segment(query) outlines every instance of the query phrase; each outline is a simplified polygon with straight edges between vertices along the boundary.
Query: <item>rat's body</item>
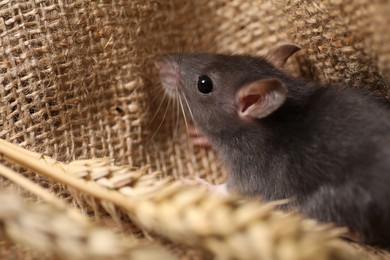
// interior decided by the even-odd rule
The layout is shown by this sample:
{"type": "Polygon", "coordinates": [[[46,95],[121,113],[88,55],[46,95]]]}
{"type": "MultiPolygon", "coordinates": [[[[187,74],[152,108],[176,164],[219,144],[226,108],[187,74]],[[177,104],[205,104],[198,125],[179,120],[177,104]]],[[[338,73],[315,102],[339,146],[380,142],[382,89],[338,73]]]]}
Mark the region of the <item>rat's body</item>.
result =
{"type": "Polygon", "coordinates": [[[168,93],[179,90],[187,98],[197,128],[203,133],[217,151],[228,172],[227,188],[248,196],[259,196],[268,201],[293,198],[289,206],[296,207],[305,214],[324,222],[333,222],[358,232],[365,242],[382,246],[390,246],[390,111],[386,104],[369,95],[341,86],[321,86],[290,77],[277,67],[282,67],[286,59],[297,50],[290,50],[290,55],[279,51],[270,54],[266,59],[247,56],[232,56],[203,54],[183,55],[179,67],[179,56],[164,57],[158,64],[164,86],[168,93]],[[202,85],[212,82],[212,91],[202,85]],[[200,75],[203,83],[198,83],[200,75]]]}

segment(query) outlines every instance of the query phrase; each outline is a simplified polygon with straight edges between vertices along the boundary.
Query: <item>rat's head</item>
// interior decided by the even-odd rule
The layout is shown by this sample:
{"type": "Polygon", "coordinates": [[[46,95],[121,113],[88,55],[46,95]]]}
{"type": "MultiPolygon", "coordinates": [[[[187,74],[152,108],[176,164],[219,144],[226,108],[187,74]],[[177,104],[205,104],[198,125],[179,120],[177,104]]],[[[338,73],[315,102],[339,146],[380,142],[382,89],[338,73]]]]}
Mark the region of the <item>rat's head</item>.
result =
{"type": "Polygon", "coordinates": [[[286,98],[287,90],[280,78],[283,74],[280,70],[291,55],[300,49],[295,45],[281,45],[273,49],[264,57],[256,57],[236,55],[209,54],[205,53],[165,55],[154,63],[159,70],[161,81],[166,93],[170,96],[179,99],[183,106],[189,106],[190,112],[197,126],[205,133],[219,132],[227,128],[239,127],[237,120],[245,122],[252,122],[266,117],[281,106],[286,98]]]}

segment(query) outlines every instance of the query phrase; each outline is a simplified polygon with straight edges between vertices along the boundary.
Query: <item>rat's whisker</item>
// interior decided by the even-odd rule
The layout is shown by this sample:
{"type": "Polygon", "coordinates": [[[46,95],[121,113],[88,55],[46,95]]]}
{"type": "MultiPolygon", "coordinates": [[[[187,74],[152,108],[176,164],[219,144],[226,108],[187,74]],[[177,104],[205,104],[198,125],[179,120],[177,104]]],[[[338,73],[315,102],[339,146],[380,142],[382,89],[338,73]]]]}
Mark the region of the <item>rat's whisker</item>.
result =
{"type": "MultiPolygon", "coordinates": [[[[193,123],[194,121],[194,117],[192,111],[190,107],[187,99],[185,95],[185,93],[183,93],[183,96],[189,111],[192,121],[193,123]]],[[[202,142],[201,146],[203,149],[206,154],[206,152],[207,150],[204,144],[202,142]]],[[[197,129],[196,130],[196,134],[198,138],[202,137],[199,133],[197,129]]]]}
{"type": "Polygon", "coordinates": [[[193,123],[194,121],[194,117],[192,111],[190,107],[187,99],[185,93],[183,93],[183,97],[185,102],[190,114],[192,121],[193,123]]]}
{"type": "Polygon", "coordinates": [[[149,90],[149,93],[154,93],[162,91],[164,91],[162,87],[162,86],[161,82],[160,82],[156,84],[152,84],[148,90],[149,90]]]}
{"type": "MultiPolygon", "coordinates": [[[[152,97],[149,103],[151,104],[155,104],[153,103],[160,97],[162,96],[160,95],[164,95],[164,97],[166,93],[165,92],[165,91],[160,92],[162,91],[157,92],[157,91],[154,93],[150,93],[152,94],[151,97],[152,97]]],[[[155,113],[154,117],[153,115],[153,120],[156,115],[157,112],[158,114],[158,109],[155,113]]],[[[164,100],[160,101],[163,102],[164,102],[164,100]]],[[[161,106],[161,105],[162,104],[158,105],[161,106]]],[[[151,122],[153,121],[152,119],[151,122]]]]}
{"type": "Polygon", "coordinates": [[[184,119],[187,131],[188,134],[189,126],[188,128],[188,123],[186,118],[185,111],[183,105],[183,104],[180,93],[179,92],[178,98],[179,96],[179,101],[182,112],[184,119]]]}
{"type": "MultiPolygon", "coordinates": [[[[175,126],[172,143],[173,143],[174,139],[175,140],[179,126],[180,113],[179,109],[180,91],[180,87],[177,81],[175,81],[175,84],[174,89],[176,90],[175,93],[175,99],[177,107],[176,112],[176,121],[175,126]]],[[[175,62],[173,56],[172,58],[173,62],[175,62]]],[[[180,70],[180,61],[179,63],[179,72],[180,70]]],[[[172,69],[172,65],[170,65],[171,67],[172,69]]],[[[184,114],[184,111],[183,112],[184,114]]]]}
{"type": "MultiPolygon", "coordinates": [[[[167,97],[167,95],[164,91],[164,95],[158,107],[149,123],[149,126],[148,124],[147,128],[151,128],[150,127],[157,115],[160,110],[160,109],[162,105],[165,101],[167,97]]],[[[170,99],[168,99],[168,104],[170,101],[170,99]]]]}
{"type": "MultiPolygon", "coordinates": [[[[146,145],[150,143],[149,142],[153,139],[160,129],[166,117],[168,110],[169,107],[171,103],[171,99],[168,99],[168,103],[165,110],[163,117],[158,127],[152,136],[146,143],[146,145]]],[[[166,95],[165,93],[164,98],[165,100],[166,95]]]]}
{"type": "Polygon", "coordinates": [[[169,66],[171,71],[175,71],[174,65],[172,65],[176,63],[176,62],[174,58],[175,57],[169,56],[170,61],[168,63],[169,66]]]}
{"type": "Polygon", "coordinates": [[[157,99],[160,95],[161,97],[161,94],[165,92],[162,87],[161,84],[159,85],[152,86],[150,92],[149,90],[149,94],[152,96],[152,100],[149,102],[152,103],[156,100],[156,97],[157,99]]]}
{"type": "Polygon", "coordinates": [[[180,48],[178,63],[179,72],[180,70],[181,72],[181,68],[184,52],[184,45],[181,45],[180,48]]]}
{"type": "Polygon", "coordinates": [[[173,144],[177,134],[179,126],[180,113],[178,101],[179,97],[178,98],[179,93],[177,92],[175,92],[175,100],[174,104],[176,108],[176,114],[172,114],[177,117],[176,118],[174,129],[174,133],[173,135],[172,144],[173,144]]]}
{"type": "MultiPolygon", "coordinates": [[[[179,91],[179,101],[182,111],[182,112],[184,119],[187,132],[188,140],[192,139],[191,138],[189,134],[189,127],[188,122],[186,117],[184,108],[183,104],[180,93],[179,91]]],[[[191,154],[194,154],[193,147],[192,145],[189,145],[189,150],[191,154]]],[[[196,164],[195,157],[195,156],[190,157],[192,158],[192,163],[196,164]]]]}

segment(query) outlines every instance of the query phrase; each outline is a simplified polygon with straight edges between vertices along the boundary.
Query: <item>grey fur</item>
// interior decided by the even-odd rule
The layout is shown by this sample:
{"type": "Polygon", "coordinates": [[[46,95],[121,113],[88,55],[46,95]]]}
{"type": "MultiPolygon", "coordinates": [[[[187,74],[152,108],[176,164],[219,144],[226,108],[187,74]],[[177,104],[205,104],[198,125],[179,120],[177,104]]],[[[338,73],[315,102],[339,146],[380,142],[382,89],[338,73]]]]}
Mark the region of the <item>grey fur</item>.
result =
{"type": "MultiPolygon", "coordinates": [[[[175,82],[177,90],[186,96],[192,111],[196,125],[212,144],[219,154],[228,171],[228,188],[249,196],[259,196],[268,201],[290,198],[294,198],[291,206],[297,207],[306,215],[325,222],[333,222],[359,232],[367,243],[384,247],[390,246],[390,114],[388,104],[370,95],[346,86],[332,84],[324,86],[294,78],[269,63],[261,57],[218,55],[200,53],[164,56],[157,62],[169,71],[173,70],[180,75],[175,82]],[[237,113],[238,106],[235,95],[241,87],[251,82],[266,78],[275,78],[286,84],[288,91],[286,102],[277,110],[266,118],[259,120],[242,120],[237,113]],[[207,75],[213,80],[214,90],[209,94],[203,94],[197,91],[196,83],[199,75],[207,75]]],[[[161,73],[163,86],[168,87],[167,74],[161,73]]]]}

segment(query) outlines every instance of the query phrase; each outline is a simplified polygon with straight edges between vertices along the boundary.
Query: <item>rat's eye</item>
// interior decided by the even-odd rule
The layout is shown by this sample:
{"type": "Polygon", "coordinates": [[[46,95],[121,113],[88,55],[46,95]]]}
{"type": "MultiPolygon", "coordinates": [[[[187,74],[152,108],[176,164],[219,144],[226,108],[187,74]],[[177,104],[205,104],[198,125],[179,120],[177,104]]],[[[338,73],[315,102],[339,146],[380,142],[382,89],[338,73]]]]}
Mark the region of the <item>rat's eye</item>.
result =
{"type": "Polygon", "coordinates": [[[199,76],[197,84],[198,90],[202,93],[206,94],[212,92],[213,88],[213,83],[211,79],[207,76],[205,75],[201,75],[203,76],[199,76]]]}

